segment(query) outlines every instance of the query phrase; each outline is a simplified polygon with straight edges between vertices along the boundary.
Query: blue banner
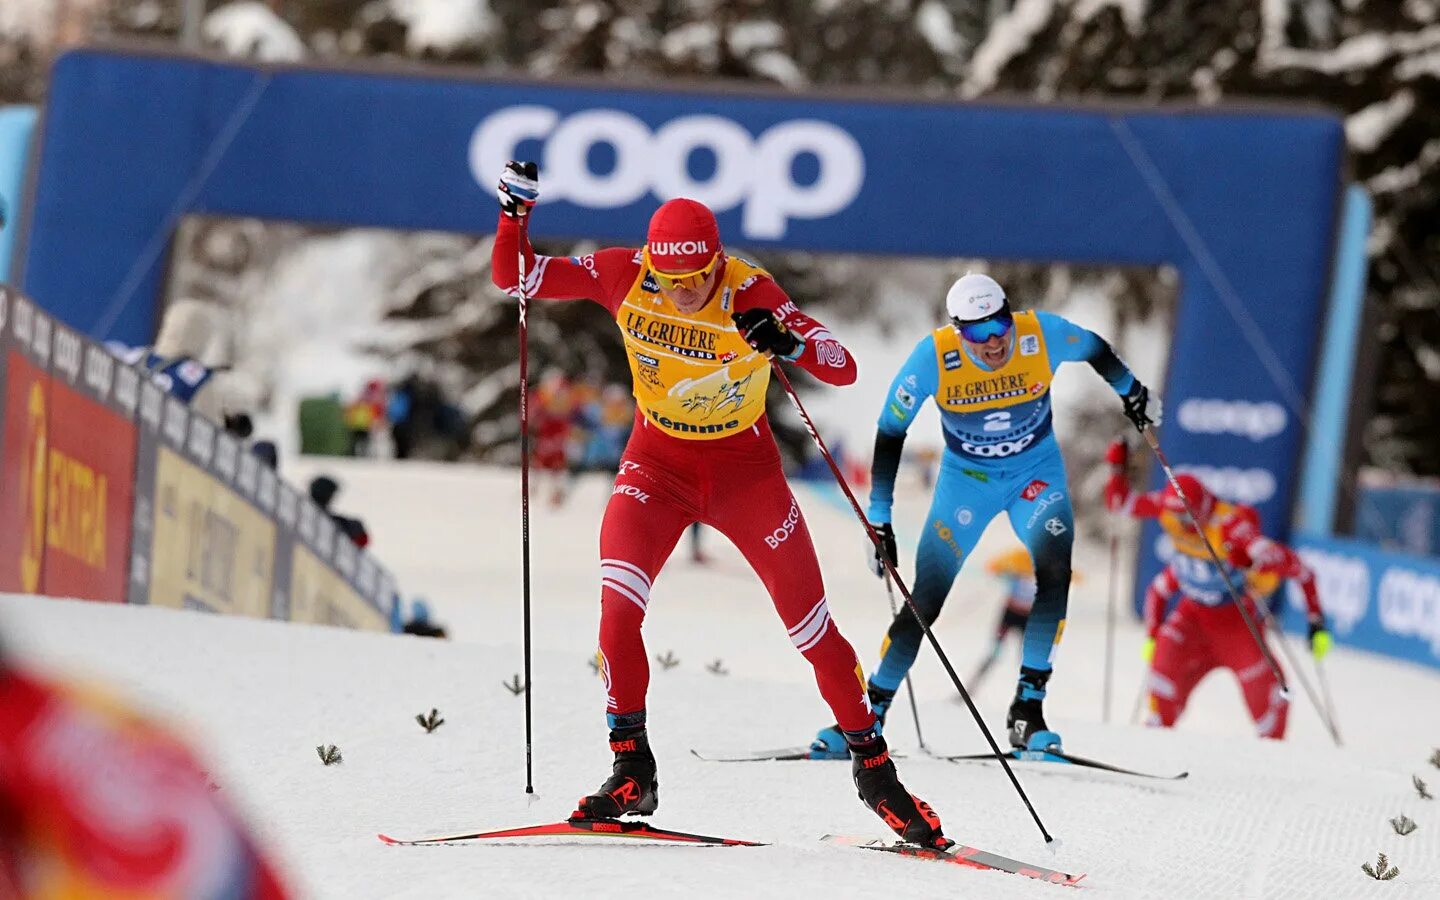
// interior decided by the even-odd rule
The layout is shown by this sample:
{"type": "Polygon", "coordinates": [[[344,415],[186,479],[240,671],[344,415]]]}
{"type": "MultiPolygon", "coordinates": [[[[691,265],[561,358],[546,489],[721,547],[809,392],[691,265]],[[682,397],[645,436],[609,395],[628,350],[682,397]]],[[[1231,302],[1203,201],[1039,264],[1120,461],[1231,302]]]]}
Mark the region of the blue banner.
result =
{"type": "Polygon", "coordinates": [[[1422,556],[1440,557],[1440,485],[1418,483],[1404,486],[1360,486],[1357,491],[1354,533],[1356,538],[1373,543],[1387,550],[1422,556]]]}
{"type": "MultiPolygon", "coordinates": [[[[675,194],[695,197],[715,207],[727,242],[762,252],[767,248],[890,255],[957,256],[1175,266],[1183,286],[1163,393],[1172,417],[1162,430],[1169,457],[1206,475],[1221,494],[1257,504],[1272,532],[1285,533],[1324,311],[1344,151],[1343,123],[1328,112],[1270,107],[1063,107],[849,98],[726,90],[673,90],[462,78],[447,70],[425,75],[275,67],[86,49],[63,55],[53,68],[24,273],[26,289],[62,319],[94,335],[136,344],[150,341],[169,239],[184,214],[249,216],[319,223],[484,233],[495,227],[494,181],[507,157],[538,159],[542,168],[542,200],[532,226],[536,236],[638,244],[656,203],[675,194]]],[[[1157,568],[1148,554],[1141,562],[1141,586],[1157,568]]],[[[1138,373],[1158,388],[1162,372],[1138,373]]]]}
{"type": "MultiPolygon", "coordinates": [[[[1316,574],[1320,599],[1338,643],[1440,669],[1440,561],[1388,552],[1357,541],[1341,539],[1300,538],[1296,550],[1316,574]]],[[[1286,623],[1289,630],[1304,631],[1304,604],[1297,590],[1290,585],[1286,623]]]]}

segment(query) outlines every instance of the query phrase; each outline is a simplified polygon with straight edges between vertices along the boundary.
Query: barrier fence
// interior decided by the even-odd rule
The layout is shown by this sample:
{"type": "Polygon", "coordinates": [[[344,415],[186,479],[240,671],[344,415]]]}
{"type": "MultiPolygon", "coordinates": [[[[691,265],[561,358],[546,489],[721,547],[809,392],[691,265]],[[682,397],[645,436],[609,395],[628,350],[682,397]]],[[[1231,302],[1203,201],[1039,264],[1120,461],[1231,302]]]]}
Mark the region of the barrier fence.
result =
{"type": "Polygon", "coordinates": [[[328,515],[245,449],[244,445],[89,339],[56,320],[12,289],[0,284],[0,591],[144,604],[389,631],[396,601],[393,576],[340,532],[328,515]]]}
{"type": "MultiPolygon", "coordinates": [[[[1316,574],[1319,593],[1337,643],[1440,669],[1440,560],[1388,551],[1374,545],[1351,539],[1302,537],[1296,540],[1297,551],[1316,574]]],[[[1290,589],[1287,629],[1304,632],[1303,603],[1295,589],[1290,589]]]]}

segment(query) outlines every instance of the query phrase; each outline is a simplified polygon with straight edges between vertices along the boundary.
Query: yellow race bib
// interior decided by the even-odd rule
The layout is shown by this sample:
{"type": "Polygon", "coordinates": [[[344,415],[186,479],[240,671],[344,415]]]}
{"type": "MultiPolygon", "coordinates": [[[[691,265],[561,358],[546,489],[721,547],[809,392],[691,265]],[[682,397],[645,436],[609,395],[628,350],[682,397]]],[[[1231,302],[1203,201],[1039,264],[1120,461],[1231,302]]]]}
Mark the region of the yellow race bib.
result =
{"type": "MultiPolygon", "coordinates": [[[[1203,540],[1189,527],[1189,517],[1183,513],[1178,514],[1167,509],[1160,514],[1159,521],[1177,552],[1213,566],[1213,562],[1203,540]]],[[[1205,533],[1213,547],[1223,560],[1228,556],[1221,526],[1235,510],[1234,504],[1223,501],[1218,501],[1205,528],[1205,533]]],[[[1246,592],[1253,598],[1262,599],[1272,594],[1279,587],[1280,579],[1274,573],[1244,572],[1246,592]]]]}
{"type": "Polygon", "coordinates": [[[676,437],[703,440],[722,438],[751,426],[764,413],[770,361],[747,344],[731,321],[736,291],[746,280],[769,275],[763,269],[729,256],[715,296],[702,310],[683,314],[661,294],[652,274],[644,266],[616,313],[632,374],[634,397],[649,423],[676,437]]]}
{"type": "Polygon", "coordinates": [[[1047,391],[1053,376],[1040,324],[1033,311],[1013,313],[1016,346],[1007,363],[998,370],[984,370],[965,354],[958,331],[950,324],[933,332],[940,379],[935,399],[942,410],[965,413],[1002,408],[1037,399],[1047,391]]]}

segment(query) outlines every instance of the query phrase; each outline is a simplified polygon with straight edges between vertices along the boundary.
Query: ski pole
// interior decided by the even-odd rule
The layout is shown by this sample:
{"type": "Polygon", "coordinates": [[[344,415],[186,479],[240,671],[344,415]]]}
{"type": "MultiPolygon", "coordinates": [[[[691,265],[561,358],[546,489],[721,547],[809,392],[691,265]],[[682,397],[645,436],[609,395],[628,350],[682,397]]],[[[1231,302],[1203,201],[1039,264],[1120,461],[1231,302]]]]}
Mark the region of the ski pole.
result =
{"type": "Polygon", "coordinates": [[[1136,724],[1143,702],[1148,693],[1148,670],[1146,677],[1142,678],[1140,689],[1137,693],[1132,708],[1129,720],[1129,724],[1133,725],[1136,724]]]}
{"type": "Polygon", "coordinates": [[[1035,822],[1047,845],[1056,841],[1049,833],[1002,751],[929,625],[924,620],[905,583],[884,552],[880,537],[868,519],[779,363],[772,361],[772,369],[797,412],[810,436],[825,460],[836,481],[865,530],[886,570],[935,651],[946,672],[965,703],[1030,815],[1035,822]]]}
{"type": "MultiPolygon", "coordinates": [[[[1212,564],[1224,582],[1228,595],[1239,611],[1246,626],[1268,666],[1279,683],[1283,696],[1289,697],[1290,689],[1284,674],[1265,641],[1251,612],[1242,601],[1242,597],[1195,513],[1190,500],[1181,488],[1152,428],[1147,425],[1141,432],[1156,457],[1171,487],[1182,500],[1187,516],[1206,549],[1212,564]]],[[[1338,746],[1339,742],[1338,733],[1301,669],[1289,655],[1288,647],[1283,640],[1283,633],[1278,631],[1277,639],[1283,653],[1287,655],[1307,696],[1338,746]]],[[[1256,608],[1274,629],[1277,624],[1263,603],[1257,603],[1256,608]]]]}
{"type": "Polygon", "coordinates": [[[1341,744],[1338,730],[1338,724],[1333,701],[1324,667],[1320,659],[1316,659],[1315,664],[1317,676],[1328,715],[1333,728],[1337,745],[1341,744]]]}
{"type": "Polygon", "coordinates": [[[1102,721],[1108,725],[1110,719],[1113,672],[1114,644],[1116,617],[1116,592],[1118,561],[1118,537],[1114,531],[1114,523],[1112,523],[1109,545],[1109,560],[1107,612],[1102,721]]]}
{"type": "Polygon", "coordinates": [[[517,295],[518,299],[519,381],[519,405],[521,460],[523,658],[524,672],[524,684],[526,795],[534,795],[533,772],[531,678],[531,613],[529,498],[528,359],[528,344],[525,240],[524,226],[517,222],[519,234],[517,295]]]}
{"type": "MultiPolygon", "coordinates": [[[[904,682],[912,713],[919,748],[923,751],[928,752],[924,741],[918,714],[918,706],[910,674],[907,670],[904,682]]],[[[895,601],[893,585],[887,574],[885,582],[892,618],[898,615],[898,609],[895,601]]]]}
{"type": "MultiPolygon", "coordinates": [[[[1277,642],[1288,663],[1294,670],[1302,686],[1337,746],[1342,744],[1327,694],[1323,706],[1316,698],[1316,694],[1306,677],[1300,662],[1294,654],[1290,645],[1285,639],[1283,627],[1275,615],[1271,612],[1266,604],[1257,604],[1267,626],[1273,630],[1277,636],[1277,642]]],[[[1317,660],[1317,671],[1322,677],[1322,688],[1324,688],[1323,673],[1317,660]]]]}

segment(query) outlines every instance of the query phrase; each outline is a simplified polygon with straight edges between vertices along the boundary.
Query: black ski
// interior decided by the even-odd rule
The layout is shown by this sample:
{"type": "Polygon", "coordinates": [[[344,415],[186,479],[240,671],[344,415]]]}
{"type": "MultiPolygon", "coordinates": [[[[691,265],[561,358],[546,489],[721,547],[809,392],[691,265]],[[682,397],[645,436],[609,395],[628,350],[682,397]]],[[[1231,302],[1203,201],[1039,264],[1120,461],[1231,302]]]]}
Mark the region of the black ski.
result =
{"type": "MultiPolygon", "coordinates": [[[[1126,768],[1076,755],[1052,748],[1047,750],[1012,750],[1005,754],[1007,758],[1017,761],[1048,762],[1059,764],[1066,764],[1112,772],[1129,776],[1159,780],[1181,780],[1189,777],[1190,772],[1184,771],[1174,775],[1168,775],[1143,772],[1126,768]]],[[[998,759],[993,753],[978,753],[974,754],[936,755],[936,758],[952,762],[975,761],[984,761],[998,759]]]]}

